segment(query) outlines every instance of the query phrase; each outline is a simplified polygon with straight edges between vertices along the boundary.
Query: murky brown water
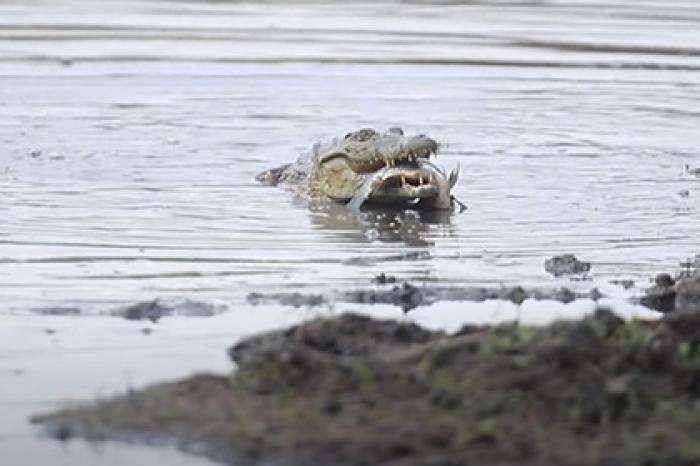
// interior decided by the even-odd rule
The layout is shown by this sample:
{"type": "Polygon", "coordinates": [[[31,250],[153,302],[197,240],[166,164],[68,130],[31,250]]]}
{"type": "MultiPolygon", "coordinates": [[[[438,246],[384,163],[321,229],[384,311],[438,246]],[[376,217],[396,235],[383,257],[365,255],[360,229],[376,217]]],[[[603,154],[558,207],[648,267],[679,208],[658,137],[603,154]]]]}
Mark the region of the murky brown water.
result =
{"type": "MultiPolygon", "coordinates": [[[[596,287],[620,299],[639,292],[655,272],[675,269],[679,260],[698,253],[700,178],[686,169],[700,167],[700,5],[693,1],[622,1],[614,2],[480,2],[438,7],[422,3],[214,3],[143,1],[121,2],[2,2],[0,6],[0,308],[13,332],[0,351],[0,405],[14,414],[0,426],[0,447],[28,465],[58,453],[29,435],[20,419],[69,396],[84,397],[124,380],[70,358],[79,336],[53,337],[24,313],[33,308],[74,307],[93,315],[144,299],[194,300],[229,309],[224,336],[218,320],[197,324],[202,338],[189,341],[187,349],[210,357],[239,335],[304,317],[309,311],[253,308],[244,299],[249,292],[338,290],[367,285],[380,271],[419,283],[596,287]],[[409,233],[399,224],[370,215],[357,218],[341,208],[313,208],[286,192],[254,184],[255,173],[291,159],[316,142],[364,126],[393,127],[429,134],[443,143],[438,164],[463,167],[456,195],[470,207],[464,214],[413,222],[409,233]],[[593,264],[590,282],[551,278],[542,267],[547,256],[568,251],[593,264]],[[63,360],[72,361],[70,375],[82,388],[45,389],[22,405],[22,392],[61,374],[50,371],[63,360]],[[638,287],[627,291],[609,283],[612,279],[633,279],[638,287]],[[265,326],[248,316],[268,313],[265,326]]],[[[93,330],[117,347],[101,353],[105,364],[127,358],[140,383],[185,374],[197,367],[223,370],[225,363],[206,364],[204,355],[187,364],[165,364],[178,339],[147,340],[147,359],[132,358],[114,320],[104,318],[93,330]]],[[[496,320],[513,315],[498,306],[452,304],[423,309],[413,315],[420,322],[449,327],[465,320],[496,320]]],[[[100,465],[151,463],[133,450],[110,447],[100,453],[100,465]]],[[[58,464],[88,465],[97,460],[76,445],[58,464]]],[[[398,316],[401,311],[365,307],[362,311],[398,316]]],[[[195,461],[174,456],[167,463],[195,461]]],[[[83,355],[100,346],[83,345],[83,355]]]]}

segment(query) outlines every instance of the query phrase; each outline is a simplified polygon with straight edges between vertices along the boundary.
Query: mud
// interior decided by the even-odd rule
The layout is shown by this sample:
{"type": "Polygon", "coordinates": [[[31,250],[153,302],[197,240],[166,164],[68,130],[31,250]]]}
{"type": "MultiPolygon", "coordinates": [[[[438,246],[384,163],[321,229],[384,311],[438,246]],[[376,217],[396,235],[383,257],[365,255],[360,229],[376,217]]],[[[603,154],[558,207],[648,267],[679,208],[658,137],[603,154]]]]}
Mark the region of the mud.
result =
{"type": "Polygon", "coordinates": [[[700,256],[681,262],[681,270],[673,276],[668,273],[659,273],[654,280],[654,285],[646,290],[645,295],[640,298],[639,303],[649,308],[661,312],[681,311],[686,312],[700,312],[700,256]]]}
{"type": "Polygon", "coordinates": [[[700,463],[697,441],[700,376],[700,314],[690,311],[670,313],[658,321],[623,321],[607,309],[598,309],[594,316],[577,322],[561,322],[537,328],[509,324],[493,327],[468,326],[451,335],[403,322],[374,320],[349,313],[332,319],[316,319],[290,328],[244,339],[228,351],[239,369],[230,376],[199,375],[177,382],[167,383],[34,419],[51,435],[64,441],[75,436],[96,440],[123,440],[135,442],[174,442],[185,450],[236,465],[433,465],[471,464],[492,465],[580,465],[641,464],[687,465],[700,463]]]}
{"type": "Polygon", "coordinates": [[[553,288],[538,288],[526,289],[520,286],[485,287],[425,285],[419,286],[406,281],[396,285],[398,278],[381,274],[372,280],[380,286],[376,287],[332,292],[327,296],[317,294],[289,293],[251,293],[246,297],[249,303],[255,305],[271,303],[295,307],[313,307],[325,305],[333,302],[363,304],[388,304],[400,307],[405,313],[420,306],[428,306],[441,301],[468,302],[481,302],[489,300],[504,300],[519,304],[528,299],[539,300],[549,300],[565,303],[570,303],[577,299],[588,299],[597,300],[605,296],[595,288],[585,292],[573,291],[567,287],[553,288]]]}
{"type": "Polygon", "coordinates": [[[154,300],[141,302],[111,311],[111,315],[124,318],[128,320],[148,320],[152,322],[156,322],[162,318],[176,315],[192,317],[210,317],[226,310],[226,306],[219,306],[209,303],[187,300],[177,303],[165,303],[155,298],[154,300]]]}

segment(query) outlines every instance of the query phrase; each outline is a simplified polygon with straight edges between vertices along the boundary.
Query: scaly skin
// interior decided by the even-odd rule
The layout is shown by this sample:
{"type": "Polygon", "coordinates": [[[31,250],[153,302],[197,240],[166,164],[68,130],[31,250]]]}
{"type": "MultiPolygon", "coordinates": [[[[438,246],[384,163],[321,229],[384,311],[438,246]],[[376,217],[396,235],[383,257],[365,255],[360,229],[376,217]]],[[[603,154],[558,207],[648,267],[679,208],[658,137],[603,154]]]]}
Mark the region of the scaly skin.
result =
{"type": "Polygon", "coordinates": [[[366,201],[394,205],[410,204],[433,209],[447,209],[453,207],[450,192],[457,180],[458,172],[453,172],[448,176],[440,169],[427,160],[437,153],[438,145],[436,141],[424,135],[406,137],[400,128],[391,128],[385,134],[371,129],[363,129],[347,134],[344,138],[325,145],[316,144],[310,153],[301,155],[296,162],[263,172],[255,178],[259,181],[273,185],[277,185],[311,198],[324,199],[346,202],[357,208],[366,201]]]}

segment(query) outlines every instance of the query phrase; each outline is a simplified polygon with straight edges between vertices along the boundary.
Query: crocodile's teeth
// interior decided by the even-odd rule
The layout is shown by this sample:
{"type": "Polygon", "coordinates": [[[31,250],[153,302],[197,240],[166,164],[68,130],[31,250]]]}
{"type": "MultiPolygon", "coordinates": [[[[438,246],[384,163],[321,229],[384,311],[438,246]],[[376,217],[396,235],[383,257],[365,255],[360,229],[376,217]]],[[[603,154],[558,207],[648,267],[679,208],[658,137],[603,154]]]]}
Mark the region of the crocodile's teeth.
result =
{"type": "Polygon", "coordinates": [[[422,176],[419,176],[419,185],[422,185],[423,184],[423,180],[422,176]]]}
{"type": "Polygon", "coordinates": [[[402,186],[405,186],[406,184],[406,180],[405,176],[402,175],[401,178],[401,182],[402,186]]]}

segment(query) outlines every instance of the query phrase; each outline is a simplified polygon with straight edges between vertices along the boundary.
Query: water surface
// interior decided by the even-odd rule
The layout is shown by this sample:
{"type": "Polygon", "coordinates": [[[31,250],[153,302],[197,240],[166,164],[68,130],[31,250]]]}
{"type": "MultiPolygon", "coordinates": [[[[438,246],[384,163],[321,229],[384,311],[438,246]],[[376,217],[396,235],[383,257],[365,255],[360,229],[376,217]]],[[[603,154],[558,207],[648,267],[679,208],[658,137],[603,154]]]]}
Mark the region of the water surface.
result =
{"type": "MultiPolygon", "coordinates": [[[[296,322],[313,315],[351,309],[384,317],[403,318],[399,308],[330,303],[318,309],[253,306],[245,297],[252,292],[327,292],[373,286],[370,279],[382,272],[417,284],[599,288],[628,316],[642,311],[622,302],[643,290],[654,273],[676,269],[680,260],[698,253],[700,178],[691,170],[700,166],[697,130],[700,113],[700,6],[690,1],[640,1],[474,2],[437,6],[421,2],[268,3],[164,1],[88,2],[64,1],[0,3],[0,403],[0,451],[15,464],[151,464],[194,465],[207,463],[161,450],[108,445],[97,449],[75,442],[65,446],[37,439],[26,423],[27,416],[71,400],[90,398],[199,370],[228,371],[224,349],[243,335],[296,322]],[[437,163],[449,169],[460,164],[462,175],[454,193],[469,206],[465,213],[430,218],[403,211],[397,218],[370,213],[356,216],[335,205],[317,205],[252,181],[257,172],[292,160],[315,142],[368,126],[382,129],[397,125],[412,133],[427,133],[442,143],[437,163]],[[102,316],[122,306],[153,299],[178,304],[196,302],[221,312],[213,318],[172,318],[153,325],[102,316]],[[544,272],[544,259],[558,253],[572,253],[593,264],[587,280],[555,279],[544,272]],[[35,315],[34,310],[79,309],[77,317],[35,315]],[[636,286],[627,291],[610,281],[633,280],[636,286]]],[[[426,325],[451,330],[466,322],[524,321],[538,322],[590,312],[593,302],[567,304],[442,303],[412,311],[407,318],[426,325]]]]}

